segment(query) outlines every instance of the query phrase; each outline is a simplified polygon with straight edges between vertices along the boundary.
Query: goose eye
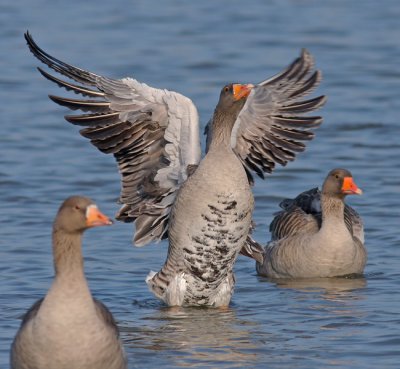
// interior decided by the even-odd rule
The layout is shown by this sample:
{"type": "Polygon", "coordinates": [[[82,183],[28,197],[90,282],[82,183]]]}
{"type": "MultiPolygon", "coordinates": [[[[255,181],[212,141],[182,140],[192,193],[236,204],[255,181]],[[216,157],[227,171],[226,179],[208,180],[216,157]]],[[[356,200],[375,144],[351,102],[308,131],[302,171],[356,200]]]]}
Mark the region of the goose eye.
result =
{"type": "Polygon", "coordinates": [[[339,175],[336,174],[335,177],[337,179],[339,179],[339,175]]]}
{"type": "Polygon", "coordinates": [[[76,205],[75,208],[76,210],[80,210],[81,209],[80,206],[76,205]]]}
{"type": "Polygon", "coordinates": [[[228,92],[229,91],[229,87],[227,86],[224,87],[224,92],[228,92]]]}

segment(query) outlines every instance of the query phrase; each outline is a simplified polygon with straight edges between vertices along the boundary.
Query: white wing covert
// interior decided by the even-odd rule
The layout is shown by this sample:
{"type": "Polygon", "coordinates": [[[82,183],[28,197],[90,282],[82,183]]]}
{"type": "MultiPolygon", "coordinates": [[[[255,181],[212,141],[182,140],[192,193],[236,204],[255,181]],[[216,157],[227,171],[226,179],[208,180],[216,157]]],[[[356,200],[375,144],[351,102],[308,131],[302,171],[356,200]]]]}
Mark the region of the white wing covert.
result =
{"type": "Polygon", "coordinates": [[[103,77],[65,63],[44,52],[33,40],[28,32],[25,37],[31,51],[38,59],[57,72],[81,84],[76,85],[57,78],[38,68],[43,76],[61,87],[91,99],[74,99],[55,96],[48,96],[55,102],[72,110],[80,110],[88,113],[79,115],[68,115],[64,117],[70,123],[85,127],[79,132],[102,152],[113,154],[117,161],[121,177],[121,190],[120,201],[123,205],[115,218],[127,222],[135,222],[136,231],[134,238],[135,245],[142,246],[152,241],[156,241],[167,237],[169,214],[178,189],[186,179],[188,167],[199,164],[201,153],[198,114],[196,108],[191,100],[180,94],[171,91],[152,88],[131,78],[117,80],[103,77]],[[94,86],[94,89],[85,86],[94,86]]]}

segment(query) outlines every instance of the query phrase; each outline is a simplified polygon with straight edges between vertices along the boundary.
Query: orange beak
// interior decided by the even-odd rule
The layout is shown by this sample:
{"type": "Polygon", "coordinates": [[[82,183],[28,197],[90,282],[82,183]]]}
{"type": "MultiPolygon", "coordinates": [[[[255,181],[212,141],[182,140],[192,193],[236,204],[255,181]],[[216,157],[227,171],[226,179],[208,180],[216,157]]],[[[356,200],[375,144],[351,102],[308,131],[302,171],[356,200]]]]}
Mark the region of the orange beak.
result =
{"type": "Polygon", "coordinates": [[[352,177],[345,177],[343,181],[342,189],[342,193],[347,194],[354,194],[361,195],[363,192],[354,182],[352,177]]]}
{"type": "Polygon", "coordinates": [[[254,86],[255,85],[249,84],[233,84],[233,95],[235,100],[239,100],[246,97],[250,94],[251,90],[254,86]]]}
{"type": "Polygon", "coordinates": [[[96,205],[89,205],[86,211],[86,225],[89,227],[93,227],[109,225],[113,224],[113,221],[105,215],[98,209],[96,205]]]}

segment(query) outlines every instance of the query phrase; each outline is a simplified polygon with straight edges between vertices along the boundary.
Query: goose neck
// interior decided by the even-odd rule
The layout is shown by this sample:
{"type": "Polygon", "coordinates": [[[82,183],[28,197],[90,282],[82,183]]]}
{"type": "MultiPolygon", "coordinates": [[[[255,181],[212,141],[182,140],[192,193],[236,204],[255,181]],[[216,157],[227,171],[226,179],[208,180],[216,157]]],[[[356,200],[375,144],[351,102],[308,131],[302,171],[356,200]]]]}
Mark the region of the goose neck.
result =
{"type": "Polygon", "coordinates": [[[61,278],[65,276],[71,277],[73,279],[84,277],[84,269],[81,245],[82,237],[82,233],[67,233],[61,230],[53,230],[53,253],[56,278],[61,278]]]}
{"type": "Polygon", "coordinates": [[[214,115],[211,130],[211,137],[210,150],[217,148],[223,147],[231,147],[231,137],[232,129],[234,125],[236,119],[236,115],[231,112],[227,111],[222,111],[216,108],[214,115]]]}
{"type": "Polygon", "coordinates": [[[327,195],[323,193],[322,192],[321,199],[322,222],[332,219],[341,220],[343,221],[344,217],[344,203],[343,199],[327,195]]]}

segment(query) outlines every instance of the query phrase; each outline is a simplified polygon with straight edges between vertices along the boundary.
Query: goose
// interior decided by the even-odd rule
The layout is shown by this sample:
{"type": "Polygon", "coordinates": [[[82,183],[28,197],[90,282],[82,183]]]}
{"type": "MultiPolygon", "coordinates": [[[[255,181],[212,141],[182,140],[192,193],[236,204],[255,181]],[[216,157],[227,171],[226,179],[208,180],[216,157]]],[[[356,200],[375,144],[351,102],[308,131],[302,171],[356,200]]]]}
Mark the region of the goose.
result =
{"type": "Polygon", "coordinates": [[[100,211],[92,200],[79,196],[72,196],[65,200],[61,206],[54,221],[52,236],[55,277],[51,286],[45,297],[34,303],[24,316],[20,327],[12,344],[10,361],[12,369],[71,369],[123,369],[127,368],[125,356],[119,337],[118,329],[111,313],[104,304],[92,297],[84,273],[81,243],[83,232],[88,228],[113,224],[111,220],[100,211]]]}
{"type": "Polygon", "coordinates": [[[261,260],[263,249],[259,250],[247,237],[250,231],[254,202],[251,186],[254,172],[262,178],[273,170],[276,164],[285,165],[305,148],[305,142],[315,137],[313,130],[321,124],[322,117],[303,115],[322,106],[325,101],[324,95],[308,100],[300,99],[317,87],[321,79],[321,71],[315,70],[312,55],[306,50],[302,50],[301,55],[281,73],[257,84],[230,83],[222,88],[213,116],[206,126],[207,141],[206,154],[202,159],[199,132],[199,119],[196,107],[190,99],[176,92],[151,87],[132,78],[112,79],[70,65],[48,54],[36,44],[30,34],[26,32],[25,37],[32,54],[53,70],[79,84],[60,79],[39,68],[41,75],[59,86],[90,99],[75,99],[50,95],[50,100],[73,110],[81,110],[85,114],[64,116],[68,122],[84,127],[79,133],[105,154],[113,154],[118,164],[122,185],[119,201],[122,205],[116,216],[117,221],[134,222],[135,228],[133,243],[138,247],[167,238],[169,243],[166,261],[159,272],[150,272],[146,281],[153,294],[169,306],[227,306],[233,293],[234,283],[233,267],[239,253],[261,260]]]}
{"type": "Polygon", "coordinates": [[[323,184],[321,192],[316,188],[303,192],[294,199],[284,199],[280,205],[284,209],[277,213],[270,225],[271,240],[266,246],[264,252],[264,262],[256,262],[256,268],[259,275],[266,276],[273,279],[278,278],[304,278],[337,277],[349,275],[362,275],[366,263],[367,254],[364,244],[364,233],[362,220],[358,213],[351,207],[345,204],[344,200],[347,195],[361,195],[362,191],[355,183],[351,173],[345,169],[338,168],[330,171],[323,184]]]}

